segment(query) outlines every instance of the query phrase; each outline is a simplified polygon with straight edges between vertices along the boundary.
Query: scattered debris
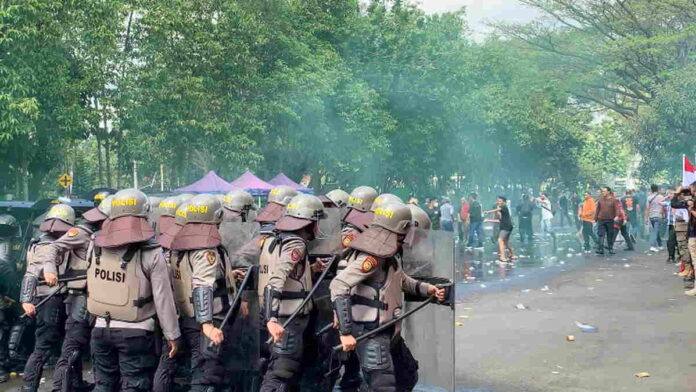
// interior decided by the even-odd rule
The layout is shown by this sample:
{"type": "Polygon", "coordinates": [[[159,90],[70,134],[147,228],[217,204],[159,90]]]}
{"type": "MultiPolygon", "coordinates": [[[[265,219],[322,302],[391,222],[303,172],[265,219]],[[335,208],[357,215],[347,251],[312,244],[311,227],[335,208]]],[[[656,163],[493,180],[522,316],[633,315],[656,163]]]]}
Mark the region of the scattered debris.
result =
{"type": "Polygon", "coordinates": [[[576,326],[583,332],[586,333],[595,333],[599,332],[597,327],[586,324],[581,323],[577,321],[575,321],[576,326]]]}
{"type": "Polygon", "coordinates": [[[460,322],[455,322],[455,325],[460,327],[465,325],[463,324],[465,323],[460,322]]]}
{"type": "Polygon", "coordinates": [[[549,291],[551,289],[547,286],[549,285],[545,285],[544,287],[540,289],[543,292],[549,291]]]}
{"type": "Polygon", "coordinates": [[[457,317],[461,319],[466,319],[470,317],[467,315],[461,315],[457,317]]]}
{"type": "Polygon", "coordinates": [[[529,308],[525,305],[521,303],[517,303],[519,304],[515,305],[515,308],[519,310],[529,310],[529,308]]]}
{"type": "Polygon", "coordinates": [[[484,284],[481,284],[480,286],[481,288],[485,288],[488,287],[484,284]]]}
{"type": "Polygon", "coordinates": [[[574,336],[572,335],[567,335],[566,338],[567,341],[572,342],[576,340],[574,336]]]}
{"type": "Polygon", "coordinates": [[[650,377],[650,374],[646,372],[637,372],[639,373],[635,373],[634,376],[640,378],[645,378],[650,377]]]}
{"type": "Polygon", "coordinates": [[[603,279],[597,279],[594,281],[599,282],[603,282],[603,279]]]}
{"type": "Polygon", "coordinates": [[[553,371],[550,373],[558,375],[559,374],[561,373],[557,371],[553,371]]]}
{"type": "Polygon", "coordinates": [[[624,264],[625,269],[626,268],[629,268],[630,266],[630,264],[624,264]]]}

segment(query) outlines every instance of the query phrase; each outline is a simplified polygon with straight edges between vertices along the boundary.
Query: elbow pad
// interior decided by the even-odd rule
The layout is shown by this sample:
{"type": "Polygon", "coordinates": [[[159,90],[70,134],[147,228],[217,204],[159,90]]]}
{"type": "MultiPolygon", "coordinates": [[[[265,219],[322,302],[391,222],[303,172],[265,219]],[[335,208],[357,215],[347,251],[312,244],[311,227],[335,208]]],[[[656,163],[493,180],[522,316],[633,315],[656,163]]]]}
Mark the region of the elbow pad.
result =
{"type": "Polygon", "coordinates": [[[29,275],[24,275],[21,286],[20,301],[22,303],[28,303],[33,301],[35,297],[35,292],[38,282],[37,278],[33,276],[29,275]]]}
{"type": "Polygon", "coordinates": [[[341,335],[348,335],[352,334],[353,321],[352,318],[352,304],[350,296],[338,296],[333,303],[339,324],[339,331],[341,335]]]}
{"type": "MultiPolygon", "coordinates": [[[[266,322],[272,318],[278,317],[278,309],[274,308],[274,300],[278,299],[279,301],[281,297],[281,293],[271,286],[267,285],[264,289],[264,305],[263,312],[264,318],[266,322]]],[[[278,300],[278,306],[279,302],[278,300]]]]}
{"type": "Polygon", "coordinates": [[[197,287],[193,289],[192,296],[196,321],[200,324],[211,322],[213,321],[213,289],[208,287],[197,287]]]}

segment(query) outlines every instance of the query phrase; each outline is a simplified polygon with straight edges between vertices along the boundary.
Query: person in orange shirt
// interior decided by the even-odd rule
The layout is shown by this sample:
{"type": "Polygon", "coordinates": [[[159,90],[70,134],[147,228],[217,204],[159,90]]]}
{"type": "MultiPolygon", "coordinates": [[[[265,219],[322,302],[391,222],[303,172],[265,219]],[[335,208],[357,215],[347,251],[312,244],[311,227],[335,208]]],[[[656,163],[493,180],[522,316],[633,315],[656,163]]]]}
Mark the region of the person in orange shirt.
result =
{"type": "Polygon", "coordinates": [[[598,239],[594,231],[593,226],[595,222],[596,202],[589,191],[584,191],[584,201],[580,205],[578,211],[578,216],[582,223],[582,233],[584,241],[584,246],[585,252],[590,252],[590,239],[591,237],[595,244],[598,244],[598,239]]]}

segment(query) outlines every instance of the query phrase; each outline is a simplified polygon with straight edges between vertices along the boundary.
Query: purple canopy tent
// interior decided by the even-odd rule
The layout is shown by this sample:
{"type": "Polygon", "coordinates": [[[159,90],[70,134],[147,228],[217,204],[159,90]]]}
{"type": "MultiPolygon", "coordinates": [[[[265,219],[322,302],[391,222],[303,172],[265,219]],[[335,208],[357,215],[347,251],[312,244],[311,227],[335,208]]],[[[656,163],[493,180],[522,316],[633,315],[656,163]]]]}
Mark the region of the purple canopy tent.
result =
{"type": "Polygon", "coordinates": [[[204,177],[191,184],[174,190],[174,192],[184,193],[182,192],[203,193],[226,193],[237,188],[220,177],[213,171],[209,171],[204,177]]]}
{"type": "Polygon", "coordinates": [[[269,181],[267,182],[275,186],[286,185],[284,186],[289,186],[295,189],[300,192],[307,193],[313,193],[312,189],[301,185],[293,181],[283,173],[279,173],[279,174],[269,181]]]}
{"type": "Polygon", "coordinates": [[[258,196],[267,195],[274,186],[262,180],[249,171],[247,171],[229,184],[234,187],[245,190],[254,196],[258,196]]]}

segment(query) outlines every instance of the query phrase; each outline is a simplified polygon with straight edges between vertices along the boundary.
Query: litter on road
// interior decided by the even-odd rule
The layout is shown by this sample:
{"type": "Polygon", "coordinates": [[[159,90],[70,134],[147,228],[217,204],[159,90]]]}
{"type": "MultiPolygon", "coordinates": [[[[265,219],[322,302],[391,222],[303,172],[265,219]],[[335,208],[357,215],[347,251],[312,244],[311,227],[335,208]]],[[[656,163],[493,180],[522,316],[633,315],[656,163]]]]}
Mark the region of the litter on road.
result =
{"type": "Polygon", "coordinates": [[[585,333],[595,333],[599,332],[597,327],[586,324],[576,321],[575,322],[575,323],[580,330],[585,333]]]}

